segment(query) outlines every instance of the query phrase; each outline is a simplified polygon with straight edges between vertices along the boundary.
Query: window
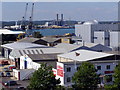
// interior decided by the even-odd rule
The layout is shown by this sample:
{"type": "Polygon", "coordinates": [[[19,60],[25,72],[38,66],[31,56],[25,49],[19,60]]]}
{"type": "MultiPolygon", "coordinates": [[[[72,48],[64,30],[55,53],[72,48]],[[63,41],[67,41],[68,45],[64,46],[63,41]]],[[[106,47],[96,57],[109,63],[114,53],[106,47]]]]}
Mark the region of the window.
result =
{"type": "Polygon", "coordinates": [[[110,69],[110,65],[108,65],[107,64],[106,69],[110,69]]]}
{"type": "Polygon", "coordinates": [[[97,70],[101,70],[101,66],[97,66],[97,70]]]}
{"type": "Polygon", "coordinates": [[[94,37],[92,38],[97,39],[99,37],[94,37]]]}
{"type": "Polygon", "coordinates": [[[106,82],[111,82],[112,80],[112,75],[106,75],[105,78],[106,82]]]}
{"type": "Polygon", "coordinates": [[[67,82],[71,82],[71,78],[69,77],[67,77],[67,82]]]}
{"type": "Polygon", "coordinates": [[[79,67],[77,67],[77,72],[79,69],[79,67]]]}
{"type": "Polygon", "coordinates": [[[97,50],[98,52],[102,52],[102,50],[97,50]]]}
{"type": "Polygon", "coordinates": [[[109,37],[105,37],[105,40],[109,40],[109,37]]]}
{"type": "Polygon", "coordinates": [[[71,67],[67,67],[67,72],[71,72],[71,67]]]}

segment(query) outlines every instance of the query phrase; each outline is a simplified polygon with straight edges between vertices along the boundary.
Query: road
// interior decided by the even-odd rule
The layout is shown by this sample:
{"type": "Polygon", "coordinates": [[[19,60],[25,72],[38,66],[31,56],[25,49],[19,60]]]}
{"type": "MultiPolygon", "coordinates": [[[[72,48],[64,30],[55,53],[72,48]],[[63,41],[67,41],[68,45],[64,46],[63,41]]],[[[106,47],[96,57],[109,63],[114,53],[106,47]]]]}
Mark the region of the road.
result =
{"type": "Polygon", "coordinates": [[[5,83],[6,82],[10,80],[13,80],[17,81],[17,85],[13,86],[8,86],[8,88],[13,89],[14,88],[21,87],[25,87],[26,88],[29,84],[29,80],[22,81],[18,81],[12,78],[8,77],[0,77],[1,82],[5,83]]]}
{"type": "MultiPolygon", "coordinates": [[[[28,87],[29,81],[30,80],[18,81],[13,77],[0,77],[0,90],[3,88],[8,88],[2,84],[10,80],[12,80],[17,81],[17,85],[13,86],[9,86],[7,87],[11,89],[5,89],[8,90],[14,90],[14,88],[16,88],[20,86],[25,87],[26,89],[27,85],[28,87]]],[[[9,66],[8,65],[2,66],[1,64],[0,66],[0,72],[4,70],[2,69],[9,66]]],[[[3,59],[0,55],[0,60],[2,60],[3,59]]],[[[4,73],[5,73],[5,72],[4,71],[4,73]]],[[[11,73],[12,73],[12,72],[11,71],[11,73]]]]}

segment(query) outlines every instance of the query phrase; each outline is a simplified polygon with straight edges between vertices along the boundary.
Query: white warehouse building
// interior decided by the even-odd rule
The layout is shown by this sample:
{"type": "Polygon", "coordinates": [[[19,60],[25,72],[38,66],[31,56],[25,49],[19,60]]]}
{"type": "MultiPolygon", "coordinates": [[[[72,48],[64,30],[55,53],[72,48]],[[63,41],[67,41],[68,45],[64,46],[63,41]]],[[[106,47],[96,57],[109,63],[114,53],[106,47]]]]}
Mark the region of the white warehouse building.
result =
{"type": "Polygon", "coordinates": [[[83,41],[91,43],[98,43],[102,44],[106,46],[109,46],[114,48],[119,46],[120,40],[119,41],[120,35],[120,30],[118,28],[118,24],[102,24],[98,23],[95,19],[94,21],[89,21],[82,24],[76,24],[75,27],[75,32],[76,36],[81,37],[83,41]]]}
{"type": "Polygon", "coordinates": [[[67,86],[71,86],[73,84],[72,79],[72,78],[74,74],[79,68],[79,67],[81,64],[81,63],[86,61],[89,62],[93,63],[93,64],[97,70],[96,74],[100,75],[100,83],[101,85],[106,84],[112,84],[114,80],[115,79],[111,76],[114,74],[114,70],[120,59],[120,56],[119,55],[111,54],[100,52],[91,51],[85,50],[77,50],[72,52],[59,55],[58,56],[57,69],[56,69],[57,71],[56,78],[60,78],[60,82],[61,81],[60,85],[67,86]],[[105,81],[105,76],[109,76],[111,79],[109,81],[105,81]],[[76,55],[76,53],[79,53],[79,55],[76,55]]]}

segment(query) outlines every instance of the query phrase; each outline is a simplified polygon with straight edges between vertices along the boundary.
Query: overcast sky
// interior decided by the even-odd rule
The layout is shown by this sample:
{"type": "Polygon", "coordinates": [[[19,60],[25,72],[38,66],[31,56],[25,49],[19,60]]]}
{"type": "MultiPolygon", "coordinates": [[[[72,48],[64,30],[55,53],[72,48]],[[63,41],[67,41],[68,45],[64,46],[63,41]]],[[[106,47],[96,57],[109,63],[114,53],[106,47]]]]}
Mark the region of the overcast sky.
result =
{"type": "MultiPolygon", "coordinates": [[[[51,20],[56,19],[56,14],[64,14],[64,19],[67,20],[77,20],[82,21],[93,20],[95,19],[99,21],[106,21],[106,20],[110,21],[117,20],[118,14],[118,0],[114,0],[114,3],[113,0],[104,0],[106,1],[112,1],[110,2],[102,2],[103,0],[91,0],[91,2],[87,2],[88,0],[81,0],[75,0],[72,2],[73,0],[69,0],[69,2],[61,2],[60,1],[61,0],[50,0],[52,2],[47,2],[48,0],[44,0],[44,2],[41,2],[41,0],[25,0],[27,1],[25,2],[13,2],[18,0],[4,0],[4,2],[2,2],[2,19],[5,20],[9,21],[14,20],[21,20],[23,16],[24,15],[26,2],[28,2],[29,2],[27,14],[27,19],[28,19],[31,13],[32,3],[32,1],[36,2],[35,3],[34,11],[34,15],[33,20],[51,20]],[[99,1],[97,2],[92,2],[93,1],[99,1]],[[81,1],[84,1],[84,2],[80,2],[81,1]],[[78,2],[76,1],[80,1],[78,2]],[[7,2],[8,1],[10,2],[7,2]],[[38,1],[40,2],[37,2],[38,1]]],[[[19,0],[21,1],[23,0],[19,0]]]]}
{"type": "Polygon", "coordinates": [[[119,2],[119,0],[0,0],[3,2],[119,2]]]}

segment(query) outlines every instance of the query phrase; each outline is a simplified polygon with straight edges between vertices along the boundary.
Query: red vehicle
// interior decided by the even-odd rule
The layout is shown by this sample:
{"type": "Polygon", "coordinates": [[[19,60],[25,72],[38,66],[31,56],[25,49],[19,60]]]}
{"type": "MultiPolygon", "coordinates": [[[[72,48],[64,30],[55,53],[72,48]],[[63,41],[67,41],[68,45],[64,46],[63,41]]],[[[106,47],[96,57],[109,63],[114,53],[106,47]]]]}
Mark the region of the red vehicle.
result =
{"type": "Polygon", "coordinates": [[[3,65],[8,65],[9,64],[8,61],[4,60],[2,60],[1,63],[3,65]]]}
{"type": "Polygon", "coordinates": [[[10,70],[17,68],[14,66],[16,65],[9,65],[8,68],[10,70]]]}

